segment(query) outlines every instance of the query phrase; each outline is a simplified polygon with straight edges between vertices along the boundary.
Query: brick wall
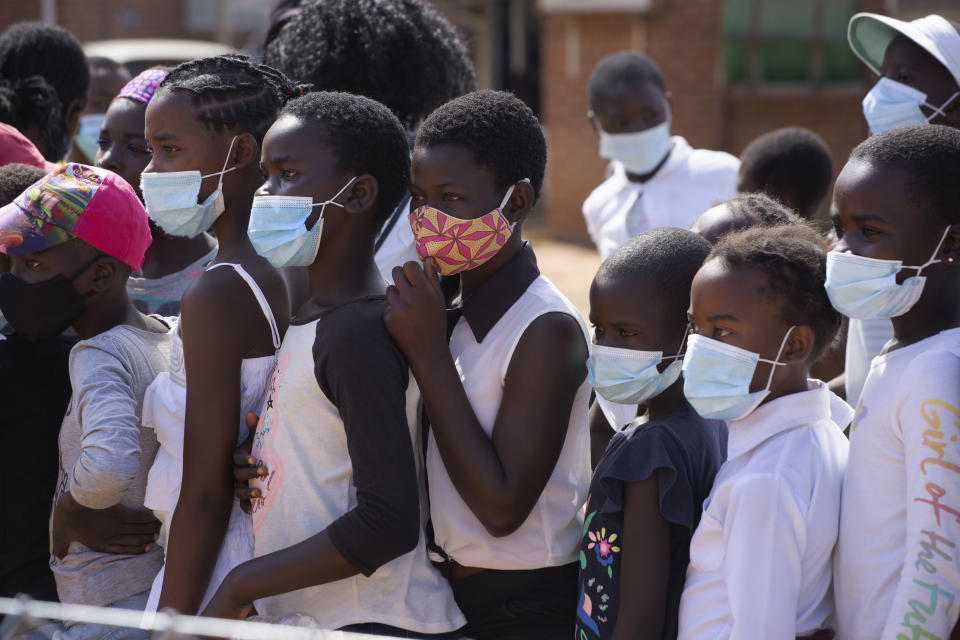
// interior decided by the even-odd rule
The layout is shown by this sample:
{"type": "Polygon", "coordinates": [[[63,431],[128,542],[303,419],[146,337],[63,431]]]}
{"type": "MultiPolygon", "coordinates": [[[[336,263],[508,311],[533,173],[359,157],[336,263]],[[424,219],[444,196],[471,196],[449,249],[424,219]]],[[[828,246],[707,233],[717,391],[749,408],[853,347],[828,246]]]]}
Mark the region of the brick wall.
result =
{"type": "MultiPolygon", "coordinates": [[[[861,88],[800,94],[792,93],[743,93],[730,91],[726,97],[727,112],[729,116],[725,124],[725,143],[722,148],[739,155],[749,142],[762,133],[784,126],[801,126],[813,130],[827,142],[831,149],[835,174],[840,171],[853,148],[868,136],[869,131],[862,115],[861,102],[870,85],[866,81],[861,88]]],[[[827,218],[829,202],[825,202],[821,208],[820,217],[827,218]]]]}
{"type": "Polygon", "coordinates": [[[597,138],[587,119],[586,85],[591,71],[601,58],[616,51],[631,48],[645,51],[661,66],[673,97],[673,131],[684,136],[695,146],[718,148],[722,141],[721,129],[716,125],[723,117],[722,89],[719,78],[721,57],[719,23],[722,6],[715,0],[673,0],[668,7],[645,15],[625,14],[546,14],[542,16],[544,50],[542,60],[543,88],[543,112],[549,147],[548,183],[549,189],[543,209],[548,232],[559,239],[582,242],[588,238],[579,208],[590,190],[602,180],[605,162],[597,157],[597,138]]]}
{"type": "MultiPolygon", "coordinates": [[[[668,0],[648,14],[543,13],[543,113],[550,155],[547,172],[548,190],[542,210],[547,233],[559,239],[589,243],[580,208],[588,193],[602,180],[605,164],[597,155],[597,139],[585,116],[587,110],[586,85],[591,70],[603,56],[629,47],[647,53],[661,66],[673,98],[674,111],[673,132],[684,136],[693,146],[725,150],[737,155],[755,136],[783,126],[805,126],[819,133],[831,146],[838,171],[852,148],[868,135],[859,104],[873,79],[865,77],[863,85],[836,89],[797,89],[787,92],[768,89],[745,91],[725,88],[722,75],[723,54],[721,28],[723,4],[720,0],[668,0]]],[[[862,10],[882,11],[883,0],[862,0],[862,10]]]]}
{"type": "MultiPolygon", "coordinates": [[[[82,42],[113,38],[147,37],[160,38],[204,38],[204,34],[188,33],[183,25],[183,0],[96,0],[85,2],[70,0],[57,0],[56,5],[57,23],[70,31],[82,42]]],[[[39,20],[41,16],[40,0],[0,1],[0,31],[14,23],[23,20],[39,20]]]]}

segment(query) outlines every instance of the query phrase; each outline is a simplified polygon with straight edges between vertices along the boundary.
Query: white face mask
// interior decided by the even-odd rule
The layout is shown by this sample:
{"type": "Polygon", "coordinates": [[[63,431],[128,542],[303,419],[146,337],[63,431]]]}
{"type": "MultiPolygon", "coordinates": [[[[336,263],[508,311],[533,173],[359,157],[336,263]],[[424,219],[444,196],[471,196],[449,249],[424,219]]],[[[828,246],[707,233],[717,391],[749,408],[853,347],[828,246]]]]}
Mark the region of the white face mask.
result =
{"type": "Polygon", "coordinates": [[[349,180],[334,196],[322,202],[314,203],[310,197],[281,196],[256,196],[253,201],[248,227],[248,234],[255,250],[275,267],[310,266],[316,258],[320,243],[326,206],[331,205],[343,208],[344,204],[334,201],[355,182],[355,177],[349,180]],[[320,216],[311,229],[307,229],[306,222],[313,210],[317,206],[321,207],[320,216]]]}
{"type": "Polygon", "coordinates": [[[783,338],[775,359],[771,360],[762,358],[756,353],[700,335],[690,335],[683,364],[684,394],[691,405],[703,418],[730,421],[741,419],[752,413],[769,394],[776,367],[787,364],[779,361],[790,335],[795,327],[790,327],[783,338]],[[772,365],[764,389],[750,393],[750,387],[758,361],[772,365]]]}
{"type": "Polygon", "coordinates": [[[79,128],[73,142],[92,164],[99,148],[99,135],[105,119],[105,114],[102,113],[98,114],[90,114],[82,115],[79,120],[79,128]]]}
{"type": "Polygon", "coordinates": [[[599,395],[611,402],[621,404],[638,405],[658,395],[674,383],[680,377],[683,354],[682,348],[688,334],[684,333],[680,346],[680,350],[677,354],[664,357],[662,351],[645,351],[596,345],[592,345],[590,355],[587,360],[588,380],[599,395]],[[661,372],[658,367],[665,359],[673,361],[661,372]]]}
{"type": "Polygon", "coordinates": [[[612,134],[598,128],[599,139],[599,155],[603,158],[620,162],[628,173],[643,175],[651,172],[663,161],[672,148],[672,141],[670,137],[670,114],[663,123],[638,132],[612,134]]]}
{"type": "Polygon", "coordinates": [[[924,264],[917,266],[903,266],[900,260],[882,260],[833,251],[827,254],[825,289],[834,308],[840,313],[850,318],[863,319],[894,318],[907,313],[921,297],[926,279],[921,273],[925,268],[942,261],[936,258],[952,226],[947,226],[931,257],[924,264]],[[906,279],[901,283],[896,283],[896,276],[902,269],[917,270],[916,275],[906,279]]]}
{"type": "Polygon", "coordinates": [[[168,235],[192,238],[208,230],[225,209],[222,191],[223,175],[237,168],[226,169],[234,144],[239,137],[233,136],[222,171],[202,176],[200,171],[159,172],[141,173],[141,189],[148,216],[168,235]],[[202,180],[213,176],[219,176],[218,186],[203,203],[197,203],[202,180]]]}
{"type": "Polygon", "coordinates": [[[921,91],[883,76],[863,99],[863,111],[872,135],[891,129],[914,125],[924,125],[937,116],[944,114],[944,111],[960,93],[956,92],[939,107],[927,103],[927,95],[921,91]],[[921,104],[934,111],[930,116],[925,116],[920,108],[921,104]]]}

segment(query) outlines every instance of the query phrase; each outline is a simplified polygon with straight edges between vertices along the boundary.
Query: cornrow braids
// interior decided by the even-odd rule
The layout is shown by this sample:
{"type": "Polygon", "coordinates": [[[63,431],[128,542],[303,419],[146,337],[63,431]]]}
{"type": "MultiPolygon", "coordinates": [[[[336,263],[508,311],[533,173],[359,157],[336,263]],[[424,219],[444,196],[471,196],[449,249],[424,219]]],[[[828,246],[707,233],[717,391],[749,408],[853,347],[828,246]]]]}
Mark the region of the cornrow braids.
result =
{"type": "Polygon", "coordinates": [[[228,54],[189,61],[174,68],[159,86],[158,91],[169,91],[187,93],[198,110],[197,117],[206,127],[217,132],[227,130],[250,132],[261,143],[266,132],[285,103],[292,98],[303,94],[306,89],[292,82],[284,75],[272,67],[255,62],[247,56],[228,54]]]}

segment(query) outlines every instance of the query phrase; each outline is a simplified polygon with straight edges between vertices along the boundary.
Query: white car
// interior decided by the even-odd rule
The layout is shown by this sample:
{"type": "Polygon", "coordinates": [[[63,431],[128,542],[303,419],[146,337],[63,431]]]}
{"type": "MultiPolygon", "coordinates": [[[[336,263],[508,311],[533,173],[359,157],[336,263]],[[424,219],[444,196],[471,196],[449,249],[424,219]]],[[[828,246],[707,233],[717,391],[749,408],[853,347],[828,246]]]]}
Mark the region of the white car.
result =
{"type": "Polygon", "coordinates": [[[173,66],[192,59],[238,52],[233,47],[217,42],[182,39],[114,39],[88,42],[82,46],[87,57],[96,56],[108,58],[124,65],[133,76],[148,68],[159,65],[168,65],[173,66]]]}

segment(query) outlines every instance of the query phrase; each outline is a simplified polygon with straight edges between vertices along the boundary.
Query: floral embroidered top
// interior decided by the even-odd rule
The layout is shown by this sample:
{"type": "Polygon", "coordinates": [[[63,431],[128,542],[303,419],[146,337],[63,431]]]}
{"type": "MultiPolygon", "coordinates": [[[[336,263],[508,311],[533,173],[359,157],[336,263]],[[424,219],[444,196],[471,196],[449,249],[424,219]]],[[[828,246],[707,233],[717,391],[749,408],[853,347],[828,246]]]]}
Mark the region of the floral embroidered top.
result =
{"type": "Polygon", "coordinates": [[[594,473],[588,498],[579,554],[579,598],[574,640],[604,640],[612,638],[620,606],[620,577],[624,516],[624,484],[644,480],[656,473],[659,486],[661,515],[671,524],[671,558],[662,639],[677,638],[677,618],[689,557],[690,539],[700,519],[704,499],[708,496],[715,474],[725,459],[727,432],[725,422],[702,419],[685,401],[678,409],[660,419],[629,427],[613,436],[594,473]]]}

